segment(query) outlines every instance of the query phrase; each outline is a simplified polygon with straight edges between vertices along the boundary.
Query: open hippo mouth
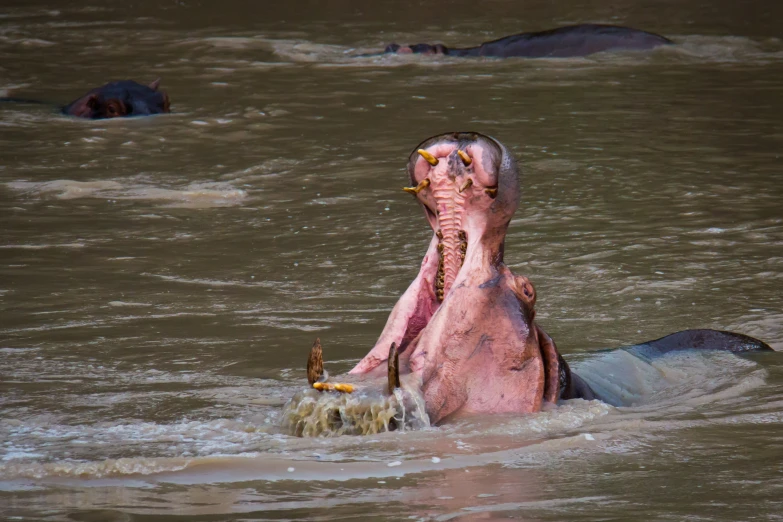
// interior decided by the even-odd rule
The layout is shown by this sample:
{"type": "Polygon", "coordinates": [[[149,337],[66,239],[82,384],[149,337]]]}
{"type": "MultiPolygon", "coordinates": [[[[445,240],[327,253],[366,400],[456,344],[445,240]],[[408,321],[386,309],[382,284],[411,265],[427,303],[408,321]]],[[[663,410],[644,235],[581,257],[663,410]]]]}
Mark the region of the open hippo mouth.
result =
{"type": "MultiPolygon", "coordinates": [[[[587,382],[571,371],[550,337],[534,322],[536,293],[528,278],[515,275],[502,263],[506,230],[519,202],[519,170],[508,150],[495,139],[476,133],[447,133],[424,140],[410,155],[407,168],[412,186],[404,188],[421,204],[434,233],[418,274],[395,305],[375,346],[345,377],[354,383],[329,383],[324,371],[320,341],[315,342],[308,363],[308,380],[315,390],[348,393],[319,395],[312,389],[293,398],[287,409],[286,421],[296,434],[345,433],[370,433],[403,427],[437,424],[468,413],[530,413],[539,411],[544,403],[573,398],[600,399],[587,382]],[[385,383],[376,386],[382,376],[385,383]]],[[[633,347],[646,359],[688,349],[724,350],[729,352],[772,351],[766,343],[741,334],[711,330],[685,330],[633,347]]]]}
{"type": "MultiPolygon", "coordinates": [[[[407,168],[412,186],[405,188],[422,206],[433,233],[419,273],[395,305],[375,346],[345,377],[354,383],[330,383],[324,371],[320,341],[314,343],[308,363],[308,381],[315,388],[294,397],[287,407],[286,422],[296,434],[347,433],[371,433],[403,427],[437,424],[468,413],[530,413],[539,411],[544,403],[573,398],[600,399],[587,382],[571,371],[550,337],[534,322],[536,293],[528,278],[515,275],[502,263],[506,230],[519,201],[519,170],[508,150],[495,139],[476,133],[446,133],[423,141],[410,155],[407,168]],[[338,394],[319,394],[314,390],[345,392],[338,394]]],[[[737,353],[773,350],[764,342],[741,334],[712,330],[686,330],[632,347],[646,359],[688,349],[722,350],[737,353]]]]}
{"type": "MultiPolygon", "coordinates": [[[[544,401],[554,402],[565,392],[570,376],[551,339],[534,321],[535,290],[526,277],[513,275],[503,263],[504,240],[508,225],[519,203],[519,173],[516,163],[504,145],[492,138],[476,133],[449,133],[430,138],[417,146],[410,155],[407,168],[412,186],[403,189],[415,196],[434,232],[417,276],[396,304],[375,346],[351,371],[349,378],[366,382],[376,377],[388,376],[388,394],[393,393],[401,375],[405,383],[415,383],[430,421],[434,424],[461,413],[535,412],[540,410],[544,401]]],[[[324,382],[319,344],[314,348],[308,368],[308,380],[318,389],[349,391],[324,382]]]]}
{"type": "Polygon", "coordinates": [[[513,275],[503,263],[504,240],[508,225],[519,203],[519,172],[515,161],[504,145],[492,138],[476,133],[449,133],[429,138],[413,150],[408,161],[408,172],[413,186],[405,189],[417,198],[434,233],[418,275],[395,306],[375,347],[351,370],[352,374],[374,374],[385,368],[390,346],[394,343],[399,353],[399,373],[419,374],[427,412],[434,424],[460,412],[532,412],[540,410],[544,399],[554,403],[560,395],[560,373],[567,371],[550,338],[534,322],[535,290],[526,277],[513,275]]]}
{"type": "Polygon", "coordinates": [[[409,157],[408,172],[412,185],[403,189],[414,195],[422,207],[434,233],[418,275],[397,303],[375,347],[350,373],[367,373],[386,360],[390,343],[396,343],[399,353],[406,354],[412,343],[420,344],[419,336],[446,301],[476,298],[458,290],[475,281],[488,275],[492,279],[498,275],[496,268],[502,264],[503,243],[507,226],[519,200],[518,173],[515,163],[503,145],[493,139],[474,133],[451,133],[430,138],[416,147],[409,157]]]}

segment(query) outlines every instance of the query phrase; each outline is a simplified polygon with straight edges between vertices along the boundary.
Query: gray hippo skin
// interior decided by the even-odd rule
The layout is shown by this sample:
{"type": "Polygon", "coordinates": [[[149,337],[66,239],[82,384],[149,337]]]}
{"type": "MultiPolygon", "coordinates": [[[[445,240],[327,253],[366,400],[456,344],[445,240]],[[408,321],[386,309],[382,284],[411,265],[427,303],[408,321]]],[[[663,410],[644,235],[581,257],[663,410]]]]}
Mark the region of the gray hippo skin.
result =
{"type": "Polygon", "coordinates": [[[637,51],[648,50],[664,45],[673,44],[671,40],[657,34],[621,26],[594,24],[581,24],[543,31],[516,34],[468,48],[449,48],[441,44],[426,44],[400,45],[393,43],[386,47],[385,53],[406,54],[439,54],[463,57],[493,57],[560,58],[585,56],[600,52],[633,50],[637,51]]]}
{"type": "MultiPolygon", "coordinates": [[[[144,116],[166,113],[170,113],[170,102],[168,94],[164,91],[159,89],[160,78],[148,84],[144,85],[131,80],[114,81],[92,89],[79,98],[59,109],[62,114],[79,118],[90,119],[102,119],[144,116]]],[[[43,105],[56,105],[53,103],[34,99],[11,97],[1,97],[0,103],[36,104],[43,105]]]]}
{"type": "MultiPolygon", "coordinates": [[[[706,350],[731,352],[737,354],[764,351],[774,351],[769,345],[762,341],[746,335],[732,332],[707,329],[692,329],[674,333],[661,338],[625,348],[615,348],[610,351],[625,349],[650,360],[678,351],[702,351],[706,350]]],[[[597,399],[611,403],[612,401],[594,392],[586,382],[570,369],[566,362],[560,358],[560,400],[579,398],[588,400],[597,399]]]]}

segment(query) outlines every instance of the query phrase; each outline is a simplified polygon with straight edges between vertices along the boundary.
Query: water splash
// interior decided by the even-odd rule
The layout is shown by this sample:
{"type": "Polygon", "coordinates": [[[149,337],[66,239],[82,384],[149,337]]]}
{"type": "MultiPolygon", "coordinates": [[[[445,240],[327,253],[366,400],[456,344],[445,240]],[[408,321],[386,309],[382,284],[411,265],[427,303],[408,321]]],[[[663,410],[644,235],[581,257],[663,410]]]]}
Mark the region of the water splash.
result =
{"type": "Polygon", "coordinates": [[[311,389],[300,391],[285,405],[282,417],[282,427],[291,434],[301,437],[352,435],[369,435],[398,430],[426,428],[430,426],[429,418],[424,407],[424,399],[418,386],[405,386],[396,389],[392,395],[385,395],[376,390],[360,390],[351,394],[321,392],[311,389]]]}

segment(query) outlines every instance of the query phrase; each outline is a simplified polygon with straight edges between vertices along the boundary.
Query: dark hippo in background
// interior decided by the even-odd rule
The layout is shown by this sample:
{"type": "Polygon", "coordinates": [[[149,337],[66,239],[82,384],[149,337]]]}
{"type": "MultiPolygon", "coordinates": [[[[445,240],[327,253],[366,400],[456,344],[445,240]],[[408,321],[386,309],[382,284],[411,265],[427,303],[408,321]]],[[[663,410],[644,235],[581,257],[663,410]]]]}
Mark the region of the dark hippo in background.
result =
{"type": "Polygon", "coordinates": [[[95,119],[152,115],[170,112],[170,104],[168,94],[158,89],[161,80],[157,79],[148,85],[143,85],[131,80],[126,80],[111,82],[91,90],[78,99],[63,107],[62,112],[68,115],[82,118],[95,119]]]}
{"type": "Polygon", "coordinates": [[[476,57],[480,56],[506,58],[513,57],[541,58],[545,57],[558,58],[585,56],[603,51],[648,50],[663,45],[673,44],[671,40],[656,34],[621,26],[593,24],[581,24],[537,32],[523,33],[509,36],[468,48],[448,48],[441,44],[427,44],[423,43],[403,46],[393,43],[386,47],[385,53],[410,54],[438,54],[465,57],[476,57]]]}
{"type": "MultiPolygon", "coordinates": [[[[527,277],[513,274],[503,261],[505,233],[520,200],[519,172],[515,161],[503,144],[482,134],[461,132],[438,135],[422,142],[410,155],[407,169],[412,186],[404,188],[419,202],[434,233],[417,276],[395,305],[375,346],[345,377],[359,380],[356,385],[332,384],[324,374],[320,342],[314,345],[308,365],[308,379],[315,389],[354,392],[374,388],[373,378],[382,378],[384,393],[395,393],[401,380],[415,384],[431,424],[441,423],[464,413],[530,413],[540,411],[544,404],[573,398],[613,400],[600,394],[569,368],[550,336],[535,321],[536,292],[527,277]]],[[[689,350],[718,350],[739,353],[772,349],[762,341],[740,334],[710,330],[687,330],[632,347],[633,354],[647,360],[689,350]]],[[[341,419],[342,412],[324,418],[341,419]]],[[[610,370],[604,379],[615,380],[610,370]]]]}

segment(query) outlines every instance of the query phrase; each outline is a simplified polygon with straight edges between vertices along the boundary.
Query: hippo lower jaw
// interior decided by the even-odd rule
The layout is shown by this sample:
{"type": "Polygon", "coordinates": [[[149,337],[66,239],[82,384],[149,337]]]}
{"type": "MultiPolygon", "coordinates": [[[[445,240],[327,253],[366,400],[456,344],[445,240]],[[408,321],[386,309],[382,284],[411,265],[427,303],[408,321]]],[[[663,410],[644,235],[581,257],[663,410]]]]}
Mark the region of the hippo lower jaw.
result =
{"type": "Polygon", "coordinates": [[[503,145],[491,138],[475,133],[450,133],[431,138],[418,146],[410,156],[408,170],[413,187],[404,189],[417,197],[434,232],[419,273],[395,306],[376,345],[350,373],[381,375],[386,369],[390,345],[394,343],[399,349],[399,372],[416,374],[420,377],[428,415],[434,424],[460,412],[532,412],[540,410],[544,400],[556,402],[560,391],[560,362],[553,342],[534,322],[535,291],[527,278],[513,275],[503,263],[503,248],[506,230],[519,201],[518,171],[515,162],[503,145]]]}

